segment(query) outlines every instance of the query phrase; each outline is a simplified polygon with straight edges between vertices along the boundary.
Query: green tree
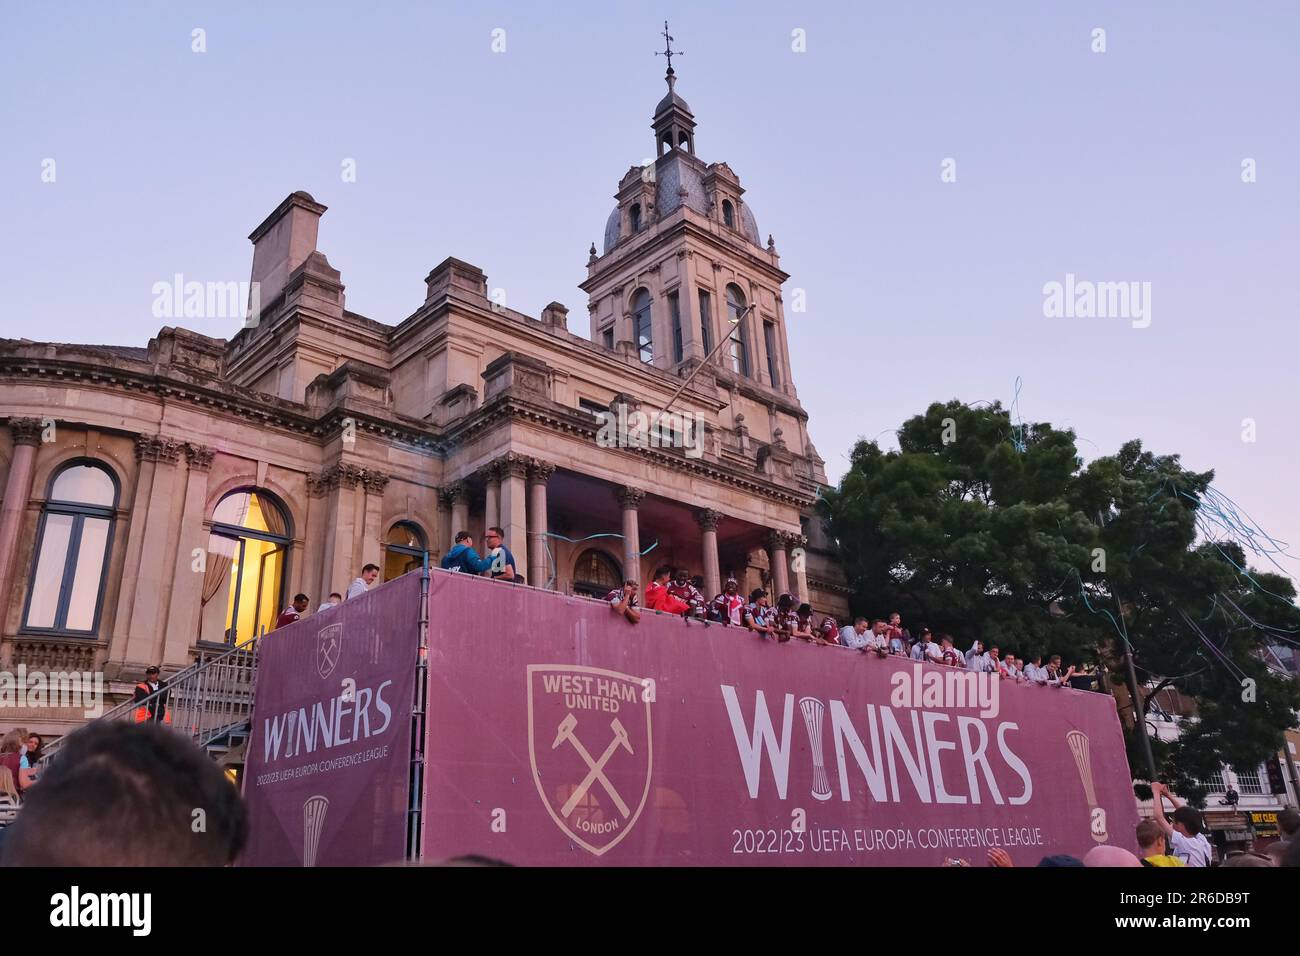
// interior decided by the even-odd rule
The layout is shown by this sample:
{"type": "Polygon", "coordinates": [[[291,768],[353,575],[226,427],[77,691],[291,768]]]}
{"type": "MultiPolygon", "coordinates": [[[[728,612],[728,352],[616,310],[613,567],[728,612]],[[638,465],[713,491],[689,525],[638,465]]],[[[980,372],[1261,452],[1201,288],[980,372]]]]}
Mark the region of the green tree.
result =
{"type": "MultiPolygon", "coordinates": [[[[1187,471],[1176,455],[1155,456],[1135,441],[1083,467],[1072,432],[1041,423],[1018,425],[1000,404],[976,408],[952,401],[933,405],[898,429],[898,451],[882,451],[876,442],[858,441],[839,487],[826,493],[821,505],[854,593],[853,611],[865,615],[899,610],[909,624],[952,634],[963,648],[977,638],[1024,656],[1059,654],[1069,662],[1106,669],[1114,687],[1127,678],[1120,665],[1125,641],[1131,643],[1147,695],[1171,686],[1193,701],[1198,717],[1174,746],[1154,746],[1159,775],[1194,800],[1204,796],[1196,782],[1225,762],[1251,767],[1276,751],[1300,701],[1294,681],[1272,675],[1259,655],[1271,636],[1300,630],[1292,583],[1284,577],[1248,571],[1245,553],[1235,542],[1198,540],[1198,522],[1214,474],[1187,471]]],[[[1145,778],[1144,761],[1131,749],[1131,765],[1145,778]]]]}

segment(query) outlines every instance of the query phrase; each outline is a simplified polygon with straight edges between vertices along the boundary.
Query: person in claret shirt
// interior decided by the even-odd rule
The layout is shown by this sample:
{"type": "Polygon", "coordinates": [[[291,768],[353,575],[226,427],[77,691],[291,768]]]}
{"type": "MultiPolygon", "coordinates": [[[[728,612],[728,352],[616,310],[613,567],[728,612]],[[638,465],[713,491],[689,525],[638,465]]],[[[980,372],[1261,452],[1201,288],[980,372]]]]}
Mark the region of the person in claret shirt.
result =
{"type": "Polygon", "coordinates": [[[758,633],[761,638],[766,639],[776,636],[776,628],[773,618],[773,611],[769,603],[767,592],[761,588],[756,588],[751,593],[749,603],[745,605],[742,616],[743,624],[752,631],[758,633]]]}
{"type": "Polygon", "coordinates": [[[964,655],[954,647],[953,638],[947,634],[943,634],[940,639],[940,646],[941,652],[940,663],[950,666],[964,666],[964,655]]]}
{"type": "Polygon", "coordinates": [[[840,629],[837,621],[832,615],[828,614],[823,618],[818,634],[817,643],[840,646],[841,642],[839,638],[840,629]]]}
{"type": "Polygon", "coordinates": [[[904,648],[910,647],[912,640],[909,630],[902,626],[900,612],[892,612],[889,617],[888,627],[885,635],[887,639],[890,653],[902,653],[904,648]]]}
{"type": "Polygon", "coordinates": [[[662,611],[674,614],[682,614],[691,610],[689,605],[671,594],[668,586],[673,570],[670,566],[664,565],[656,569],[653,580],[647,588],[645,594],[644,606],[648,609],[662,611]]]}
{"type": "Polygon", "coordinates": [[[724,591],[715,597],[711,603],[710,609],[713,616],[722,623],[729,625],[744,626],[743,611],[745,603],[738,591],[738,583],[735,578],[728,578],[724,586],[724,591]]]}
{"type": "Polygon", "coordinates": [[[793,595],[784,593],[779,596],[771,622],[775,627],[779,642],[788,642],[798,629],[799,625],[798,618],[795,608],[793,595]]]}
{"type": "Polygon", "coordinates": [[[809,642],[815,640],[814,627],[812,621],[812,610],[809,603],[801,603],[796,610],[796,625],[793,631],[793,636],[809,642]]]}
{"type": "Polygon", "coordinates": [[[291,605],[285,609],[277,619],[274,625],[273,631],[299,620],[302,614],[306,613],[309,603],[308,595],[300,593],[296,595],[291,605]]]}
{"type": "Polygon", "coordinates": [[[690,615],[701,618],[705,612],[705,600],[702,594],[692,582],[688,570],[679,567],[674,573],[672,581],[667,586],[668,594],[687,605],[690,615]]]}
{"type": "Polygon", "coordinates": [[[631,623],[640,623],[640,614],[637,603],[638,582],[627,578],[624,583],[623,587],[614,589],[606,595],[604,600],[610,605],[613,610],[620,613],[631,623]]]}

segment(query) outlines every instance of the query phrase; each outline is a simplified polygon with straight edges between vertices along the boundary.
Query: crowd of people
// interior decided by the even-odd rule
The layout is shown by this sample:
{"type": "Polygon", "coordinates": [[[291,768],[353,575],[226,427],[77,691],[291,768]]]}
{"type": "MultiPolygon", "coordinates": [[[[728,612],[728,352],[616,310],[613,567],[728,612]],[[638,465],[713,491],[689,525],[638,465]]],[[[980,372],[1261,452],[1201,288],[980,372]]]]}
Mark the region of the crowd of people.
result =
{"type": "Polygon", "coordinates": [[[734,576],[727,579],[721,592],[708,601],[702,592],[704,577],[665,564],[658,566],[642,595],[638,581],[629,579],[605,596],[605,600],[631,623],[638,623],[643,608],[744,629],[764,638],[784,642],[797,638],[813,644],[838,646],[884,657],[894,656],[981,672],[999,673],[1005,679],[1058,687],[1069,685],[1077,689],[1093,689],[1096,677],[1073,665],[1065,667],[1060,655],[1020,657],[977,639],[963,652],[951,635],[943,633],[936,637],[929,627],[921,627],[915,636],[904,626],[899,612],[890,613],[889,619],[858,617],[841,625],[832,614],[817,617],[809,603],[798,603],[790,593],[781,593],[773,604],[768,591],[760,587],[751,591],[746,601],[734,576]]]}

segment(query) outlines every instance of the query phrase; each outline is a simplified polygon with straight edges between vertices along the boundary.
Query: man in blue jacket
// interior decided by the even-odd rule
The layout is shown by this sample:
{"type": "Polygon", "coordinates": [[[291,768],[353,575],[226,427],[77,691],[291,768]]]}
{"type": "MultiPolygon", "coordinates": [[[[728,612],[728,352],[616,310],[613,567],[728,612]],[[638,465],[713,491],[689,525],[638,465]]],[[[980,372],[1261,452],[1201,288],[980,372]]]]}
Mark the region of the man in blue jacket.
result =
{"type": "Polygon", "coordinates": [[[441,568],[477,575],[489,570],[493,563],[491,558],[481,558],[474,549],[471,535],[466,531],[459,531],[455,537],[455,543],[452,549],[441,559],[441,568]]]}

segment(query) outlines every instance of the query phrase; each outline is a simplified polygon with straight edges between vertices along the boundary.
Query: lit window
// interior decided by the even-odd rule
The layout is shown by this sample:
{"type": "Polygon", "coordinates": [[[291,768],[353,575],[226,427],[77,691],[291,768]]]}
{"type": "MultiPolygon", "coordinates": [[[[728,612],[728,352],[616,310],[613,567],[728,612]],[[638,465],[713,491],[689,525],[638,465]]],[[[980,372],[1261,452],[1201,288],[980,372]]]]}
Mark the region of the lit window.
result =
{"type": "MultiPolygon", "coordinates": [[[[286,557],[290,542],[287,519],[281,507],[266,493],[254,490],[235,491],[221,499],[214,511],[205,562],[201,599],[199,639],[208,643],[241,644],[260,634],[271,631],[283,607],[286,557]]],[[[334,582],[333,589],[342,590],[348,582],[334,582]]]]}
{"type": "Polygon", "coordinates": [[[427,551],[424,533],[418,526],[410,522],[399,522],[390,529],[386,541],[383,581],[388,581],[414,570],[422,568],[425,562],[427,551]]]}
{"type": "Polygon", "coordinates": [[[24,629],[93,634],[98,626],[118,489],[115,478],[99,464],[84,459],[64,467],[55,477],[42,514],[32,578],[24,620],[24,629]]]}

